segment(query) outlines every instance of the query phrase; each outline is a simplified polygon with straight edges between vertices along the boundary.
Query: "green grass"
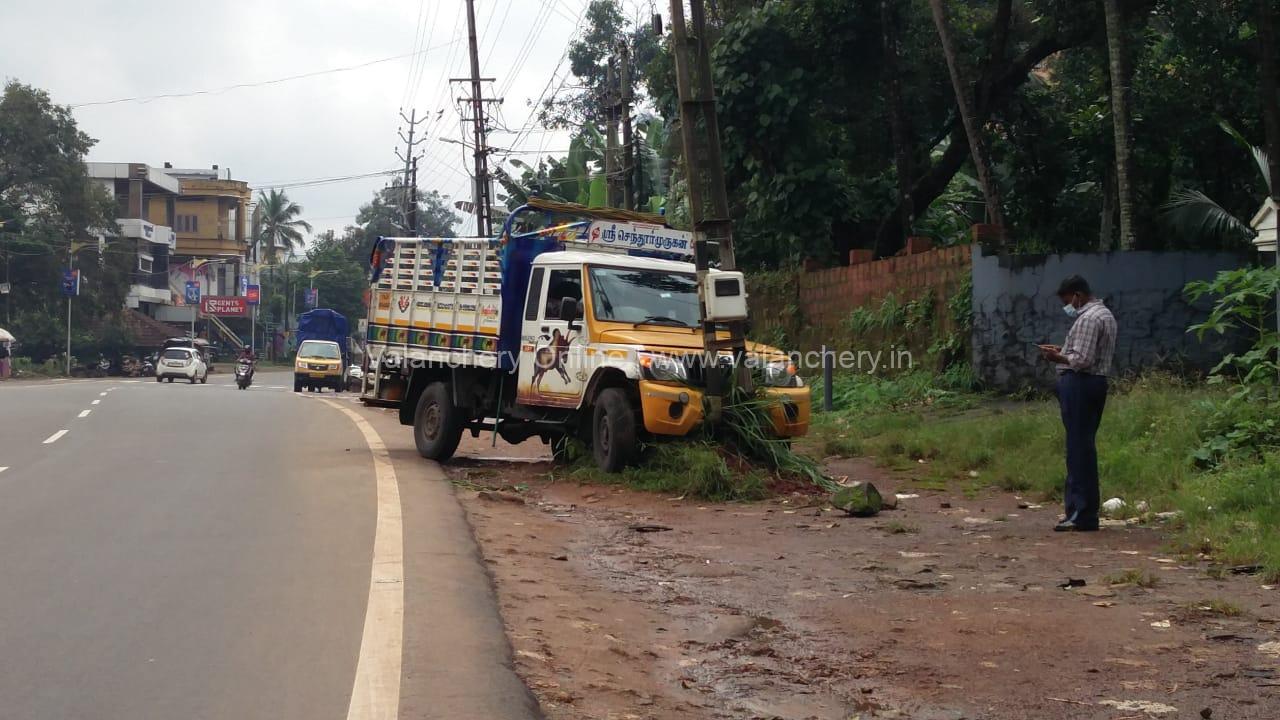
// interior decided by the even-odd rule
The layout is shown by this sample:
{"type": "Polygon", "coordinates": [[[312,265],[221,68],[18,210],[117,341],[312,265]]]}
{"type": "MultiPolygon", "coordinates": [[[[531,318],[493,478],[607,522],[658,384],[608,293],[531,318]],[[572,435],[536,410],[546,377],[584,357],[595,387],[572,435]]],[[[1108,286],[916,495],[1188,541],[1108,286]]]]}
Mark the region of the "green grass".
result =
{"type": "Polygon", "coordinates": [[[1218,598],[1204,600],[1190,603],[1186,605],[1187,609],[1198,614],[1219,616],[1232,618],[1241,616],[1245,613],[1240,607],[1228,601],[1218,598]]]}
{"type": "MultiPolygon", "coordinates": [[[[1191,455],[1210,434],[1214,411],[1228,402],[1229,389],[1188,383],[1168,376],[1153,376],[1116,384],[1110,396],[1098,439],[1103,498],[1121,497],[1131,505],[1146,500],[1151,513],[1180,510],[1181,517],[1168,525],[1174,543],[1188,553],[1207,552],[1219,563],[1263,565],[1266,578],[1280,579],[1280,453],[1258,446],[1229,456],[1212,472],[1199,467],[1191,455]]],[[[847,403],[839,411],[817,414],[805,448],[814,455],[869,456],[886,467],[908,473],[916,485],[972,493],[989,488],[1035,495],[1049,502],[1060,500],[1065,473],[1063,454],[1064,437],[1056,402],[1045,398],[1016,402],[943,387],[930,391],[926,381],[915,375],[891,379],[843,378],[836,383],[847,403]]],[[[1251,409],[1275,417],[1275,409],[1251,409]]]]}
{"type": "Polygon", "coordinates": [[[564,471],[571,478],[579,481],[606,484],[622,484],[637,490],[716,501],[733,501],[756,500],[768,496],[767,483],[769,476],[762,471],[732,466],[717,446],[707,442],[669,442],[648,447],[642,462],[619,473],[611,474],[600,471],[588,453],[580,453],[564,471]]]}

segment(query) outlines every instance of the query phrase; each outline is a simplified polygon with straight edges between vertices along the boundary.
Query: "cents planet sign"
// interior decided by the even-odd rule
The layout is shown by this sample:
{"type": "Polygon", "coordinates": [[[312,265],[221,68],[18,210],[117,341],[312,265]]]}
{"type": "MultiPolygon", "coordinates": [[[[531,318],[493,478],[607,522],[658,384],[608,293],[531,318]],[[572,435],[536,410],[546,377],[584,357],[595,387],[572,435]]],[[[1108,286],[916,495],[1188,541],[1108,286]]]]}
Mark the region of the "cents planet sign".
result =
{"type": "Polygon", "coordinates": [[[203,296],[201,300],[201,313],[208,316],[231,317],[242,317],[248,315],[248,304],[245,297],[239,296],[203,296]]]}

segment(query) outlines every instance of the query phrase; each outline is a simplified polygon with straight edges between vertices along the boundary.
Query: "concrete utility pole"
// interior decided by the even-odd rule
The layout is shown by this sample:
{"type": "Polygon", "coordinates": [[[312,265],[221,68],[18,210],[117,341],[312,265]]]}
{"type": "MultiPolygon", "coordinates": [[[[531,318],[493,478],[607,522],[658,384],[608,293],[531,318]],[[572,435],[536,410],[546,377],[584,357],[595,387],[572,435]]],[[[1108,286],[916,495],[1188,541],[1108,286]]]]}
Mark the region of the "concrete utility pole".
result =
{"type": "Polygon", "coordinates": [[[606,136],[605,170],[606,186],[606,206],[619,208],[622,197],[618,157],[618,96],[615,85],[616,78],[615,59],[610,56],[606,71],[606,95],[605,99],[607,131],[606,136]]]}
{"type": "Polygon", "coordinates": [[[418,236],[418,202],[417,181],[418,157],[414,157],[412,161],[411,178],[409,189],[409,207],[407,220],[410,233],[414,236],[418,236]]]}
{"type": "Polygon", "coordinates": [[[624,39],[619,45],[621,84],[619,104],[622,121],[622,163],[623,208],[635,211],[637,200],[636,196],[637,186],[634,169],[637,164],[633,134],[631,110],[632,94],[630,67],[630,50],[628,42],[624,39]]]}
{"type": "Polygon", "coordinates": [[[426,117],[420,120],[416,118],[416,110],[411,110],[410,116],[406,118],[401,110],[400,116],[408,125],[408,133],[407,138],[403,132],[399,133],[401,140],[405,143],[406,149],[402,155],[397,147],[396,154],[404,164],[402,183],[403,192],[402,203],[402,221],[412,234],[416,234],[417,199],[416,190],[416,170],[418,157],[414,153],[415,146],[424,140],[415,138],[416,126],[426,121],[426,117]]]}
{"type": "Polygon", "coordinates": [[[491,180],[487,166],[487,157],[489,150],[487,143],[487,113],[484,104],[499,100],[483,97],[482,82],[492,82],[494,78],[481,78],[480,71],[474,4],[474,0],[466,0],[471,74],[469,78],[453,78],[450,82],[464,82],[470,85],[471,94],[469,101],[472,107],[470,120],[472,124],[474,149],[473,155],[474,165],[473,176],[474,180],[473,201],[478,236],[492,237],[492,222],[491,218],[492,198],[491,180]]]}
{"type": "MultiPolygon", "coordinates": [[[[688,185],[690,213],[695,232],[699,233],[695,256],[700,298],[705,315],[706,298],[702,297],[711,265],[711,254],[718,250],[720,269],[733,271],[736,267],[720,142],[704,5],[702,0],[690,0],[691,34],[686,26],[683,0],[671,0],[671,24],[678,90],[683,151],[688,185]]],[[[703,321],[704,362],[713,365],[721,350],[731,350],[735,360],[735,381],[740,388],[751,391],[751,377],[745,362],[745,322],[728,322],[728,338],[719,340],[716,323],[703,321]]],[[[723,401],[731,389],[725,386],[720,373],[708,371],[709,420],[718,419],[723,401]]]]}

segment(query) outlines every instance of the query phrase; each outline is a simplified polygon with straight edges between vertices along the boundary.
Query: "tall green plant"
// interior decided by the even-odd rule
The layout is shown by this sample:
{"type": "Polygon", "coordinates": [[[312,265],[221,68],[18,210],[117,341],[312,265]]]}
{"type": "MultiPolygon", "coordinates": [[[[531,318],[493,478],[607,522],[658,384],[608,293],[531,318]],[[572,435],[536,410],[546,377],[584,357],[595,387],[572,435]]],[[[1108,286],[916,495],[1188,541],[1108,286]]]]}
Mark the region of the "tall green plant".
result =
{"type": "Polygon", "coordinates": [[[1206,426],[1201,446],[1192,452],[1193,461],[1202,466],[1213,467],[1229,456],[1243,453],[1259,457],[1268,450],[1280,447],[1280,422],[1276,418],[1278,380],[1280,376],[1280,334],[1274,327],[1274,303],[1280,288],[1280,267],[1250,267],[1219,273],[1214,280],[1191,283],[1186,288],[1186,296],[1193,301],[1210,294],[1217,298],[1208,318],[1188,329],[1202,338],[1207,334],[1242,333],[1251,339],[1251,346],[1242,353],[1228,353],[1213,370],[1210,382],[1219,383],[1234,381],[1238,388],[1229,398],[1216,404],[1206,426]]]}
{"type": "Polygon", "coordinates": [[[1251,340],[1251,346],[1244,354],[1228,353],[1212,371],[1214,381],[1221,382],[1233,378],[1245,388],[1267,387],[1275,385],[1280,374],[1277,354],[1280,350],[1280,335],[1273,324],[1276,295],[1280,290],[1280,267],[1249,267],[1219,273],[1213,280],[1190,283],[1185,290],[1186,297],[1193,302],[1207,295],[1217,297],[1208,319],[1188,328],[1202,338],[1209,333],[1224,335],[1230,332],[1244,332],[1251,340]]]}

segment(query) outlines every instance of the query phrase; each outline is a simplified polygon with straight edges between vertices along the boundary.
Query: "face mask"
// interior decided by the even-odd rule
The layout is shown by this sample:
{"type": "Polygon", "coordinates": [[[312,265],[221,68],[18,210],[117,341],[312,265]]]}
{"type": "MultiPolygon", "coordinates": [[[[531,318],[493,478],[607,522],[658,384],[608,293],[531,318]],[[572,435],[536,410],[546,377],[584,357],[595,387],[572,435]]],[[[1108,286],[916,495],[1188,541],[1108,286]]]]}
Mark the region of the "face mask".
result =
{"type": "Polygon", "coordinates": [[[1074,319],[1078,317],[1081,311],[1070,304],[1066,304],[1063,308],[1064,313],[1070,318],[1074,319]]]}

